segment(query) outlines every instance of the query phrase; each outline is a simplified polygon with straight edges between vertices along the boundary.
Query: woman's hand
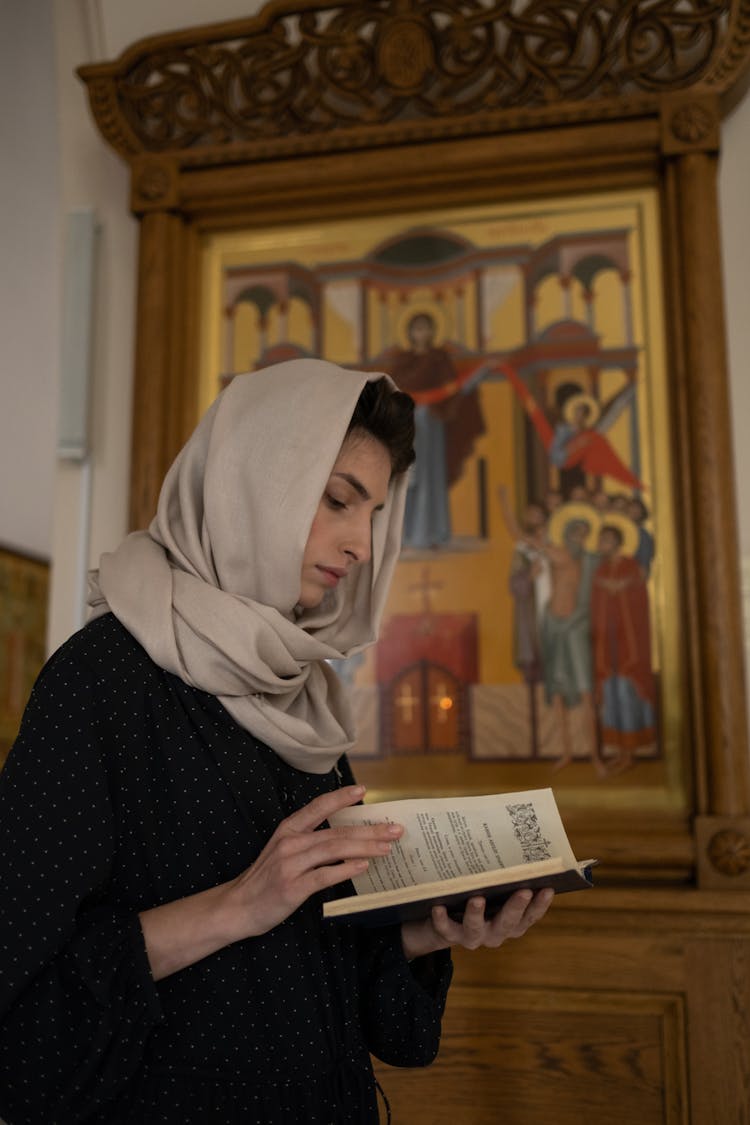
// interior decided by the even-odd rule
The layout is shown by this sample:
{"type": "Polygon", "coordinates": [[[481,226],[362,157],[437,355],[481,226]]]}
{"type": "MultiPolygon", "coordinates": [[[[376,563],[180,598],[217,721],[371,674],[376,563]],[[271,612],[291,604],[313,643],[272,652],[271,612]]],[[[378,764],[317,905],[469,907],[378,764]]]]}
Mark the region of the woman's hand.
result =
{"type": "Polygon", "coordinates": [[[255,936],[266,932],[281,922],[314,893],[354,877],[367,869],[369,859],[389,853],[392,841],[403,834],[403,826],[385,823],[322,829],[318,828],[333,813],[360,801],[365,791],[363,786],[350,786],[320,796],[281,822],[254,864],[230,885],[237,909],[246,913],[246,932],[241,936],[255,936]]]}
{"type": "Polygon", "coordinates": [[[544,916],[554,896],[552,889],[545,889],[534,893],[530,890],[518,890],[511,896],[496,915],[489,919],[485,918],[485,899],[479,896],[469,899],[461,922],[452,920],[444,906],[434,907],[430,917],[422,921],[403,923],[402,928],[402,942],[405,954],[408,959],[453,946],[474,949],[482,947],[497,948],[509,939],[521,937],[532,925],[544,916]]]}
{"type": "Polygon", "coordinates": [[[402,826],[390,824],[367,825],[320,829],[320,825],[334,812],[359,802],[365,791],[363,786],[350,786],[322,795],[282,821],[254,863],[237,878],[202,892],[141,912],[140,919],[153,977],[159,980],[238,940],[266,933],[282,922],[312,894],[349,879],[367,869],[369,859],[390,852],[391,841],[403,834],[402,826]]]}

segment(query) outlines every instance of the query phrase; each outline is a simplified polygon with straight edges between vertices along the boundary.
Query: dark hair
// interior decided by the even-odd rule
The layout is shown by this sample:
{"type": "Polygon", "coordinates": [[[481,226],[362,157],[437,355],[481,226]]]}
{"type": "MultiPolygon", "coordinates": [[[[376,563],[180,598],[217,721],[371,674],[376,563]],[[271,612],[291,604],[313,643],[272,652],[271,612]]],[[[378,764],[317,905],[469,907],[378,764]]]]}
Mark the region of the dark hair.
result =
{"type": "Polygon", "coordinates": [[[414,326],[420,323],[424,323],[434,330],[436,327],[436,323],[434,317],[429,313],[423,311],[412,316],[408,322],[407,327],[407,332],[410,336],[414,326]]]}
{"type": "Polygon", "coordinates": [[[624,542],[624,536],[622,530],[615,525],[604,523],[600,529],[600,534],[608,533],[614,537],[619,548],[624,542]]]}
{"type": "Polygon", "coordinates": [[[644,501],[639,496],[633,495],[630,500],[630,503],[638,505],[640,515],[637,519],[644,520],[648,517],[649,513],[648,509],[644,501]]]}
{"type": "Polygon", "coordinates": [[[390,455],[393,475],[397,475],[406,471],[415,459],[414,444],[415,431],[414,420],[414,402],[408,394],[395,390],[385,377],[367,382],[360,395],[347,430],[347,436],[356,430],[360,430],[379,440],[387,449],[390,455]]]}

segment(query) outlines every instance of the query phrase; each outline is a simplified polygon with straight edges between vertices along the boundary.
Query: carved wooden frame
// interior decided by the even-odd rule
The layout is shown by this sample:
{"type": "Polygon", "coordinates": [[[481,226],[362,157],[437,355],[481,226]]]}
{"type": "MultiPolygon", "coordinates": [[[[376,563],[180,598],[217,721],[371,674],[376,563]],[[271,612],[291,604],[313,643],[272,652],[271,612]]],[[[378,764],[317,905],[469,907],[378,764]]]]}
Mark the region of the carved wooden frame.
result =
{"type": "Polygon", "coordinates": [[[611,817],[573,823],[578,852],[604,856],[625,876],[671,881],[725,887],[750,878],[750,795],[738,557],[720,264],[716,176],[721,117],[741,94],[748,71],[750,0],[601,0],[527,0],[523,3],[432,0],[276,0],[251,19],[181,31],[136,43],[115,61],[80,68],[100,132],[128,163],[132,174],[131,208],[141,221],[132,462],[131,525],[143,526],[151,516],[164,472],[196,420],[199,242],[207,232],[274,223],[379,213],[401,209],[404,199],[423,207],[655,184],[662,200],[670,372],[679,526],[684,543],[684,618],[689,666],[690,747],[694,798],[691,815],[653,819],[634,810],[613,835],[611,817]]]}

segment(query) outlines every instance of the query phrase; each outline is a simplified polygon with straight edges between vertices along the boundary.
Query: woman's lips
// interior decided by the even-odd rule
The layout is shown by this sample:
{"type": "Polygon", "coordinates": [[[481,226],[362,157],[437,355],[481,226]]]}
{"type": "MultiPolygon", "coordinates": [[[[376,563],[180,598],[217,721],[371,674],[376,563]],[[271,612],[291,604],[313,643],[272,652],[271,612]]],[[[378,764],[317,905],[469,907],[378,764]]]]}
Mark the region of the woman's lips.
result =
{"type": "Polygon", "coordinates": [[[336,587],[341,578],[345,576],[346,571],[335,568],[319,567],[321,573],[326,584],[332,588],[336,587]]]}

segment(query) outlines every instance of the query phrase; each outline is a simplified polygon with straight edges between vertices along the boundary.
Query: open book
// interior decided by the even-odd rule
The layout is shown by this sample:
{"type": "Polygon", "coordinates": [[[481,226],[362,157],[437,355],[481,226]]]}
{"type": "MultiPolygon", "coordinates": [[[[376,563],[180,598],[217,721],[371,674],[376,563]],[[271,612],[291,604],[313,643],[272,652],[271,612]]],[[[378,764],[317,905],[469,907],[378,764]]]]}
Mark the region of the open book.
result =
{"type": "Polygon", "coordinates": [[[350,807],[330,816],[332,826],[394,822],[404,825],[404,836],[393,842],[390,854],[370,860],[368,870],[353,880],[357,894],[324,903],[324,916],[344,918],[372,926],[426,917],[434,905],[445,904],[452,916],[461,917],[466,900],[477,894],[486,898],[486,915],[496,913],[511,894],[518,889],[552,887],[558,893],[592,887],[591,869],[597,860],[577,861],[573,854],[551,788],[523,792],[469,797],[412,799],[350,807]]]}

